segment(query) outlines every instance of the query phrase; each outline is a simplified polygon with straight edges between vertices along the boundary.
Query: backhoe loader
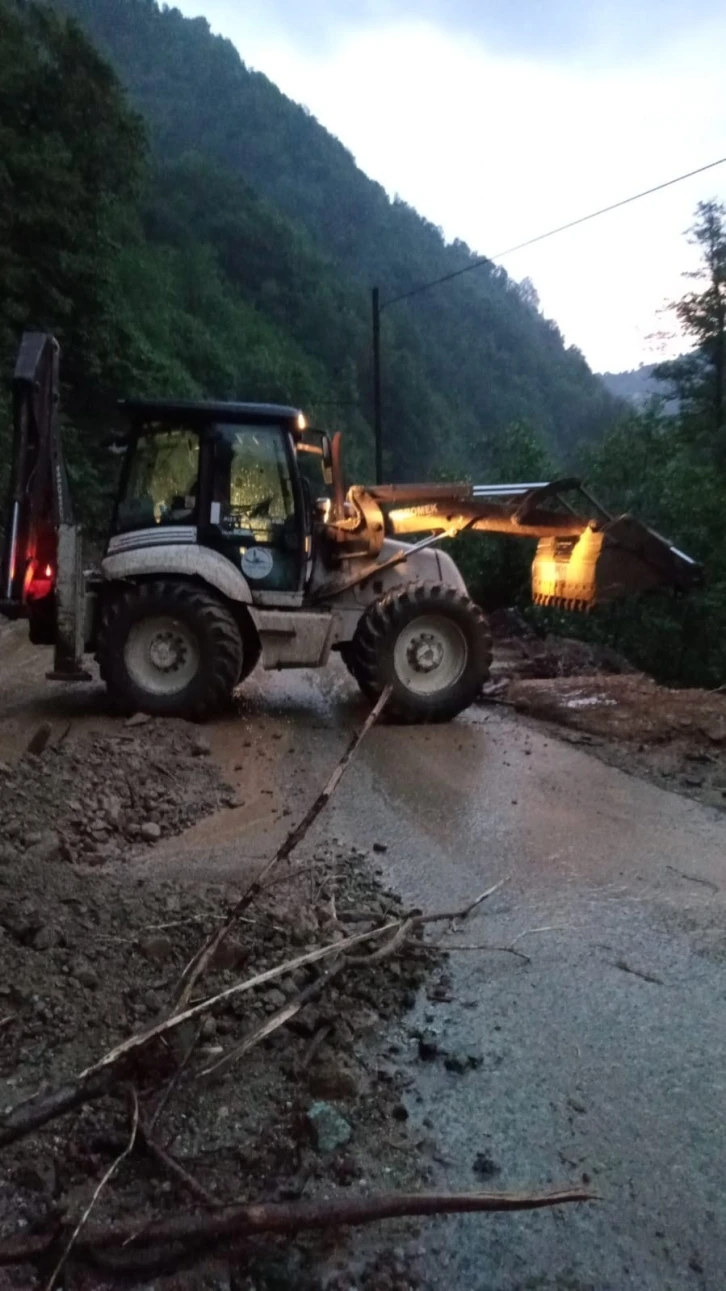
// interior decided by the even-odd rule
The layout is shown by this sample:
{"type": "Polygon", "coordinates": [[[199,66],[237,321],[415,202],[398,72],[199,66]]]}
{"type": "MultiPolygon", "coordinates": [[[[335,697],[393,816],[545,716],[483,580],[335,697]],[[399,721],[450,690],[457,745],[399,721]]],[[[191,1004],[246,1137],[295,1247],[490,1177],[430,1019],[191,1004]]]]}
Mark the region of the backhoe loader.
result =
{"type": "Polygon", "coordinates": [[[583,611],[618,597],[663,586],[685,592],[700,578],[695,562],[631,516],[612,517],[575,479],[505,485],[435,484],[343,487],[340,438],[311,429],[299,408],[269,404],[129,400],[121,405],[125,430],[114,442],[124,461],[100,569],[84,571],[59,433],[59,347],[53,336],[31,331],[23,336],[13,379],[13,454],[0,571],[0,614],[28,619],[31,642],[55,645],[52,680],[89,680],[83,655],[93,652],[114,703],[123,710],[202,719],[220,709],[260,660],[265,669],[321,666],[338,650],[369,701],[391,685],[390,715],[405,722],[450,720],[473,701],[489,673],[492,646],[484,613],[469,597],[458,567],[437,542],[467,530],[538,540],[531,574],[534,601],[583,611]]]}

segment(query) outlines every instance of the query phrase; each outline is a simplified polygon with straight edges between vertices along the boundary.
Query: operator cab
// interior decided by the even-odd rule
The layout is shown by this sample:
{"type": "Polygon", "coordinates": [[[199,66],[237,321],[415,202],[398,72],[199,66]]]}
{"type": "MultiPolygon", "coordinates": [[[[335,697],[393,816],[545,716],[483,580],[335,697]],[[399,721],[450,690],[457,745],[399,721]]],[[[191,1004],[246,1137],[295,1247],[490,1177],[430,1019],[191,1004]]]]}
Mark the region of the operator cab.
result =
{"type": "Polygon", "coordinates": [[[160,401],[129,401],[121,405],[131,424],[107,554],[160,544],[200,544],[220,552],[245,574],[253,593],[301,592],[308,580],[312,555],[314,503],[330,484],[330,446],[326,435],[308,430],[304,416],[296,407],[248,403],[176,403],[160,401]]]}

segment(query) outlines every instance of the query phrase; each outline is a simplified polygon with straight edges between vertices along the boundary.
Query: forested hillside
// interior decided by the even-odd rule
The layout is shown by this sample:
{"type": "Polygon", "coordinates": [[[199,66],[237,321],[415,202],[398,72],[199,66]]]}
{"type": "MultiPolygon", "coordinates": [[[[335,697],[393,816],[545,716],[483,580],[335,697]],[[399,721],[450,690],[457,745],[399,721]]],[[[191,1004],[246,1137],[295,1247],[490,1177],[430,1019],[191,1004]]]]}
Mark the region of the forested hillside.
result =
{"type": "MultiPolygon", "coordinates": [[[[370,475],[370,286],[379,282],[384,297],[472,262],[468,248],[460,243],[447,247],[438,231],[403,203],[393,201],[358,169],[349,153],[302,108],[289,101],[263,74],[248,71],[231,43],[212,36],[205,20],[190,21],[150,0],[56,0],[77,17],[99,50],[110,60],[148,128],[152,163],[140,212],[144,238],[191,262],[189,272],[205,270],[239,303],[251,306],[262,329],[267,322],[306,357],[299,372],[282,363],[274,373],[264,361],[256,372],[234,358],[241,345],[249,346],[248,328],[230,337],[228,312],[214,329],[216,361],[207,366],[198,350],[191,371],[194,380],[219,393],[282,394],[296,402],[314,403],[317,416],[353,432],[356,469],[370,475]]],[[[616,406],[575,349],[566,350],[556,327],[541,317],[528,294],[493,265],[384,313],[387,474],[410,478],[468,469],[482,475],[493,468],[491,437],[517,421],[542,434],[555,455],[565,458],[579,440],[599,433],[611,420],[616,406]]],[[[188,345],[164,332],[164,346],[189,369],[188,345]]],[[[160,340],[160,319],[139,324],[154,351],[160,340]]]]}

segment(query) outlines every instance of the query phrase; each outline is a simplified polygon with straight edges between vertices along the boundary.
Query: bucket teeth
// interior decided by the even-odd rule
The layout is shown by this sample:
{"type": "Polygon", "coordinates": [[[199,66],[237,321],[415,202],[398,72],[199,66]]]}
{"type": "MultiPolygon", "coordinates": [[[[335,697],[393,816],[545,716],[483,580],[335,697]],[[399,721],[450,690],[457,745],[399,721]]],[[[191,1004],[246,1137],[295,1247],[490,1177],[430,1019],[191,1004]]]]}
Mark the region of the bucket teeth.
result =
{"type": "Polygon", "coordinates": [[[568,598],[551,594],[538,593],[533,595],[533,604],[544,607],[556,608],[572,612],[587,613],[593,608],[593,603],[581,598],[568,598]]]}

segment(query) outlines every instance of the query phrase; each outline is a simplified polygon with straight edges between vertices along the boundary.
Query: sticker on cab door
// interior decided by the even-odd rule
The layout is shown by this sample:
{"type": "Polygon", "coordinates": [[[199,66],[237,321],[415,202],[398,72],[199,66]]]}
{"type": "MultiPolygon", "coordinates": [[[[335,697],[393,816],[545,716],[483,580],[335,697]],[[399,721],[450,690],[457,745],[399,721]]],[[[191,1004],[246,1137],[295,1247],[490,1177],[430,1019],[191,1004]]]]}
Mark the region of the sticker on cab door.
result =
{"type": "Polygon", "coordinates": [[[265,547],[256,546],[247,549],[242,557],[241,564],[242,571],[250,580],[261,580],[267,577],[273,569],[273,556],[269,549],[265,547]]]}

